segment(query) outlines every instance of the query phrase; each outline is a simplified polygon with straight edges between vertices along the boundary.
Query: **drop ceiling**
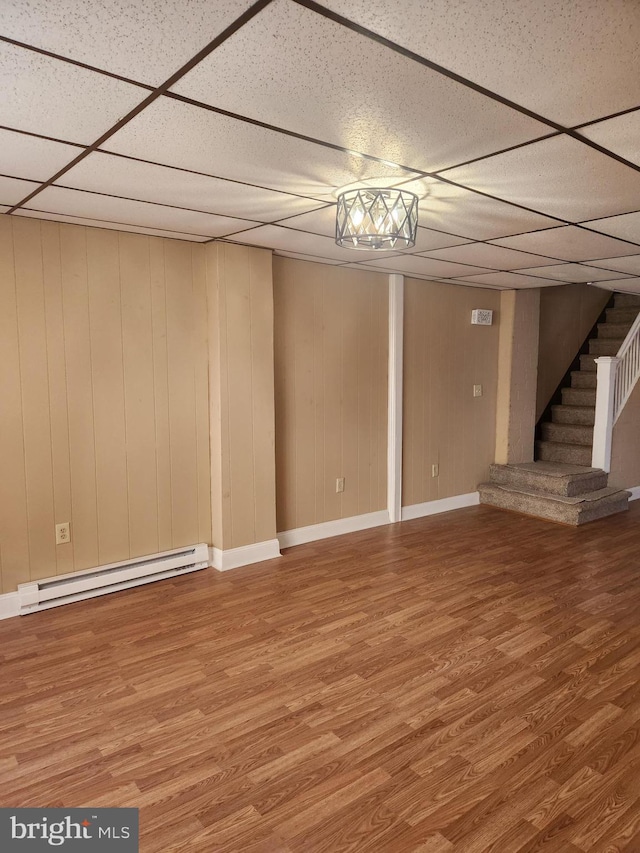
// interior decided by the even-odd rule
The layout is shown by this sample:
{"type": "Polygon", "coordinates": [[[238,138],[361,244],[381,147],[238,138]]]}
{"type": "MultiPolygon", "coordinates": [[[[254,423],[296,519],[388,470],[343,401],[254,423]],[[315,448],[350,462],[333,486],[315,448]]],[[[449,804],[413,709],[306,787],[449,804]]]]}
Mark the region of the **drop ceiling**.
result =
{"type": "Polygon", "coordinates": [[[271,248],[279,255],[496,289],[528,288],[591,281],[605,288],[640,292],[640,4],[635,0],[520,0],[397,0],[189,0],[3,0],[0,15],[0,215],[25,216],[201,242],[218,239],[271,248]],[[420,196],[419,235],[412,250],[384,252],[344,250],[333,241],[336,190],[356,184],[404,187],[420,196]]]}

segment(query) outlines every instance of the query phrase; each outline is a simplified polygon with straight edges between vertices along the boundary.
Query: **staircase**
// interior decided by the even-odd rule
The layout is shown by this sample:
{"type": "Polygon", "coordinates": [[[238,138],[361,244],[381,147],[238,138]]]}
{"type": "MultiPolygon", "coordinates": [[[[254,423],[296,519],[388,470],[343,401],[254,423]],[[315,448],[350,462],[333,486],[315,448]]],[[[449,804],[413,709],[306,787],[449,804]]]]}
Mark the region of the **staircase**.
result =
{"type": "Polygon", "coordinates": [[[640,310],[640,295],[615,293],[614,307],[606,309],[605,323],[598,323],[597,336],[588,341],[588,354],[580,355],[580,369],[571,373],[569,386],[561,388],[562,404],[551,406],[551,421],[541,423],[541,439],[536,442],[536,462],[490,466],[490,482],[479,485],[480,499],[482,503],[572,525],[578,525],[626,510],[630,492],[607,487],[608,476],[603,470],[591,468],[596,391],[596,356],[616,355],[640,310]]]}

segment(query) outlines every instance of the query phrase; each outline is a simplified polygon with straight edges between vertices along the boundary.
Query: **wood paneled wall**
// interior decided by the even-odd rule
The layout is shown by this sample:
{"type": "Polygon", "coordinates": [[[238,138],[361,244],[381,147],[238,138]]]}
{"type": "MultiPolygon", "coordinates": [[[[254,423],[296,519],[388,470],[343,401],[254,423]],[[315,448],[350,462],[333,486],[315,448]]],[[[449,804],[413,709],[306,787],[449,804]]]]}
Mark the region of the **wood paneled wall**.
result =
{"type": "Polygon", "coordinates": [[[3,592],[13,591],[20,582],[73,571],[211,539],[205,267],[203,247],[174,240],[5,216],[0,218],[0,572],[3,592]],[[62,521],[71,521],[71,543],[56,546],[54,526],[62,521]]]}
{"type": "Polygon", "coordinates": [[[494,461],[499,311],[500,294],[496,291],[423,281],[407,278],[405,282],[404,333],[403,491],[402,504],[407,506],[475,491],[479,482],[487,477],[489,464],[494,461]],[[475,308],[494,309],[494,324],[490,327],[471,325],[471,311],[475,308]],[[473,398],[474,384],[482,384],[483,396],[473,398]],[[432,464],[439,465],[439,476],[431,477],[432,464]]]}
{"type": "Polygon", "coordinates": [[[280,531],[386,509],[388,308],[388,276],[275,257],[274,266],[276,445],[277,525],[280,531]],[[336,478],[345,477],[345,492],[336,494],[336,478]]]}
{"type": "Polygon", "coordinates": [[[609,478],[609,485],[625,488],[640,487],[640,382],[637,383],[632,392],[613,429],[612,442],[611,467],[609,478]]]}
{"type": "Polygon", "coordinates": [[[611,296],[611,292],[581,283],[542,288],[540,292],[540,315],[536,420],[540,418],[577,353],[611,296]]]}

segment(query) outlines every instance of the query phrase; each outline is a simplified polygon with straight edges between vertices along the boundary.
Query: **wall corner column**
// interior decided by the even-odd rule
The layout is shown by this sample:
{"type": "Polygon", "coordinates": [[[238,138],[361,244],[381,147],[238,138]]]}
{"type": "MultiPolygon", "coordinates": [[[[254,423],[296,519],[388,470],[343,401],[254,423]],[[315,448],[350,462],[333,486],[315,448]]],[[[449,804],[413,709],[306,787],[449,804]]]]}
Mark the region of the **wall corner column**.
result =
{"type": "Polygon", "coordinates": [[[269,250],[215,242],[205,246],[208,326],[212,533],[212,561],[215,568],[225,570],[279,556],[279,547],[276,535],[275,432],[272,254],[269,250]]]}
{"type": "Polygon", "coordinates": [[[403,338],[404,294],[404,275],[391,274],[389,278],[389,336],[388,359],[388,430],[387,487],[389,519],[391,523],[401,521],[402,491],[403,394],[403,338]]]}

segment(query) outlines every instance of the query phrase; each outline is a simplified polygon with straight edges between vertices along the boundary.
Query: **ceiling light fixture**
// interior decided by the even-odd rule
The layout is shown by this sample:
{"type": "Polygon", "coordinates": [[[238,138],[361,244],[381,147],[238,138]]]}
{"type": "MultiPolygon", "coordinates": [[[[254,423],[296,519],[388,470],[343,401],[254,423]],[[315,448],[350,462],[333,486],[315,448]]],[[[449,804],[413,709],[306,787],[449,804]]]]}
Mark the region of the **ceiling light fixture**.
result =
{"type": "Polygon", "coordinates": [[[336,223],[336,243],[344,248],[367,249],[401,249],[414,247],[416,240],[418,217],[418,197],[411,192],[395,189],[362,187],[343,192],[338,196],[336,223]]]}

